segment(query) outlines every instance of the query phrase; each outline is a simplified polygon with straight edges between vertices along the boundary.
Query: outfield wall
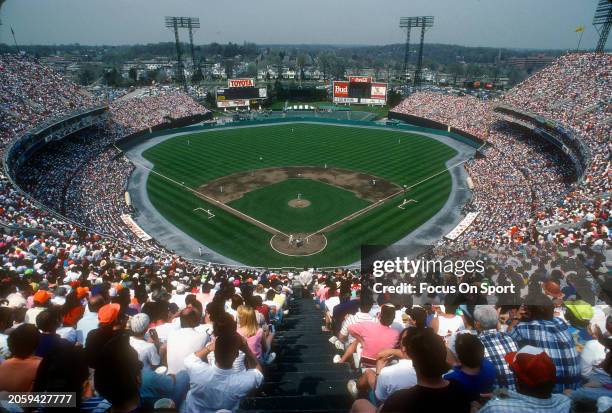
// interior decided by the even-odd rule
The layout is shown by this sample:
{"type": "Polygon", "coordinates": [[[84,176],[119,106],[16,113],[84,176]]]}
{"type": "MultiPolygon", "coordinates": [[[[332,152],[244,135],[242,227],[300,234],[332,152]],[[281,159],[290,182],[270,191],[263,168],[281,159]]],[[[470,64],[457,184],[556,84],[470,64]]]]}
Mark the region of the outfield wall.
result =
{"type": "Polygon", "coordinates": [[[471,146],[479,148],[487,143],[486,141],[466,132],[448,125],[430,119],[407,114],[403,114],[391,111],[389,111],[388,118],[402,121],[422,128],[433,129],[439,132],[442,132],[448,136],[454,137],[453,135],[462,137],[461,141],[471,146]],[[452,132],[448,134],[449,126],[452,132]]]}
{"type": "MultiPolygon", "coordinates": [[[[171,133],[193,132],[193,133],[204,130],[218,129],[275,124],[305,122],[353,126],[357,127],[361,126],[381,128],[385,128],[391,130],[397,130],[428,133],[446,136],[456,140],[474,148],[478,149],[487,143],[486,142],[462,131],[456,130],[452,132],[448,132],[446,126],[440,127],[432,127],[423,125],[407,124],[386,124],[381,122],[369,121],[347,120],[324,118],[306,115],[304,116],[289,116],[281,118],[269,118],[229,122],[224,124],[209,124],[172,128],[171,133]]],[[[168,127],[163,130],[141,133],[137,135],[132,135],[118,141],[123,149],[128,149],[136,144],[140,143],[142,137],[150,138],[160,136],[169,133],[168,127]]]]}

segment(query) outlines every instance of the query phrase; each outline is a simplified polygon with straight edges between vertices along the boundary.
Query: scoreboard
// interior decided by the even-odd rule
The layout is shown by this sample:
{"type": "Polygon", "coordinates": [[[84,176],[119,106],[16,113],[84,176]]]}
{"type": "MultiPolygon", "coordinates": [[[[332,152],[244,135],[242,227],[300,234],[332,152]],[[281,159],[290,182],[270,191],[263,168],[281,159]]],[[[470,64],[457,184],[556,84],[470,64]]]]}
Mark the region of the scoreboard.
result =
{"type": "Polygon", "coordinates": [[[387,97],[387,84],[374,82],[371,77],[350,76],[348,81],[334,81],[333,86],[333,103],[357,104],[380,105],[385,105],[387,97]]]}
{"type": "Polygon", "coordinates": [[[267,99],[267,87],[255,87],[254,79],[250,78],[248,79],[228,79],[228,87],[224,88],[218,88],[216,92],[216,97],[217,107],[221,108],[242,107],[247,107],[259,100],[267,99]]]}

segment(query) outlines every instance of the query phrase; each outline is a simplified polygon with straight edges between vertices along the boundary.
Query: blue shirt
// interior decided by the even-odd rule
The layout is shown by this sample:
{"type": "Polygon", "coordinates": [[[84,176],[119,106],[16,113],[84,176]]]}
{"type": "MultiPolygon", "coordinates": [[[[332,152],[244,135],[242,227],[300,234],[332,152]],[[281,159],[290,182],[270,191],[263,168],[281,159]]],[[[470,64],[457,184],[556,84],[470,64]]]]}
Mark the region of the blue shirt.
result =
{"type": "Polygon", "coordinates": [[[465,373],[461,370],[461,366],[454,366],[452,372],[445,374],[444,378],[448,380],[453,380],[459,383],[464,389],[471,402],[479,399],[481,393],[488,393],[492,392],[494,383],[496,376],[496,370],[493,364],[488,360],[483,358],[481,364],[479,373],[475,375],[465,373]]]}

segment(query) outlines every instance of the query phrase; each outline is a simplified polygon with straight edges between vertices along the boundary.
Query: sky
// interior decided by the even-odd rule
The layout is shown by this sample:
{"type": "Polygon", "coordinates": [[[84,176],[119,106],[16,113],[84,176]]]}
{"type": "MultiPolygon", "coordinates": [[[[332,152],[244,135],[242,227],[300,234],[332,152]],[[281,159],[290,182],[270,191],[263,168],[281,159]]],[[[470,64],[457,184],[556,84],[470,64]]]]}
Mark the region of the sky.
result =
{"type": "MultiPolygon", "coordinates": [[[[202,27],[195,32],[194,40],[196,44],[238,42],[248,41],[263,44],[358,44],[379,45],[403,42],[405,34],[398,28],[399,16],[435,16],[434,26],[426,34],[426,42],[474,46],[551,49],[569,49],[577,47],[578,35],[574,30],[579,25],[585,26],[582,47],[595,48],[597,33],[591,24],[597,0],[7,0],[0,10],[0,43],[12,43],[10,27],[14,29],[19,44],[60,44],[77,43],[91,45],[113,45],[173,41],[172,32],[164,27],[164,16],[182,16],[199,17],[202,27]]],[[[417,32],[412,30],[413,42],[418,41],[417,32]]],[[[186,33],[181,40],[188,41],[186,33]]]]}

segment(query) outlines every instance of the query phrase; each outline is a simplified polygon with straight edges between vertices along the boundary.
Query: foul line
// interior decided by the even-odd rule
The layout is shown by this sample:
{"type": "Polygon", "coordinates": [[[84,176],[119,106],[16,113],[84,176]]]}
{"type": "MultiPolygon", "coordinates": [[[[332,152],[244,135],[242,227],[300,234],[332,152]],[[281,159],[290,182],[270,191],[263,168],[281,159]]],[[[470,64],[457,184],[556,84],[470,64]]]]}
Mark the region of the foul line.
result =
{"type": "MultiPolygon", "coordinates": [[[[240,217],[248,221],[253,221],[261,227],[274,235],[279,234],[289,237],[289,235],[244,213],[233,208],[219,201],[185,185],[156,171],[137,161],[130,159],[132,163],[141,167],[185,189],[191,192],[222,209],[232,214],[240,217]]],[[[113,145],[116,149],[125,154],[126,153],[115,145],[113,145]]]]}
{"type": "MultiPolygon", "coordinates": [[[[308,235],[303,239],[308,239],[313,236],[324,232],[340,224],[347,222],[372,210],[379,206],[383,203],[420,185],[471,160],[473,158],[468,158],[438,172],[420,181],[386,197],[333,223],[326,226],[308,235]]],[[[158,172],[137,161],[130,159],[131,162],[179,186],[184,188],[211,203],[228,212],[247,220],[253,221],[261,227],[274,235],[279,234],[289,237],[289,235],[277,229],[235,209],[213,198],[208,196],[158,172]]],[[[125,154],[125,152],[113,144],[114,148],[120,152],[125,154]]],[[[477,152],[486,145],[486,141],[475,151],[477,152]]]]}
{"type": "MultiPolygon", "coordinates": [[[[387,201],[420,185],[441,174],[449,171],[471,160],[471,158],[468,158],[453,165],[441,171],[410,186],[407,186],[405,190],[399,191],[377,202],[351,214],[329,225],[320,229],[304,238],[306,239],[328,230],[339,224],[347,222],[377,207],[382,203],[387,201]]],[[[486,144],[483,144],[476,150],[479,151],[486,144]]]]}

